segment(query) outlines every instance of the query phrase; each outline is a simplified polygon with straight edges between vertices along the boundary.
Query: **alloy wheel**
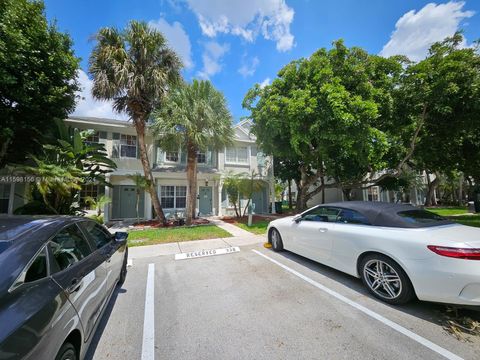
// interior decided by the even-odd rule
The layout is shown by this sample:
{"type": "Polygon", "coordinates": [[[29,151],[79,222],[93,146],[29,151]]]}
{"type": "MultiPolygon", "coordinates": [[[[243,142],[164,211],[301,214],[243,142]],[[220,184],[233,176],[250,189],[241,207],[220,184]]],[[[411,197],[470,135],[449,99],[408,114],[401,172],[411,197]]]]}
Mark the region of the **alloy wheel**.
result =
{"type": "Polygon", "coordinates": [[[366,282],[372,291],[379,296],[386,299],[392,300],[398,297],[402,291],[402,281],[396,270],[386,262],[376,259],[371,259],[364,266],[363,271],[366,282]]]}

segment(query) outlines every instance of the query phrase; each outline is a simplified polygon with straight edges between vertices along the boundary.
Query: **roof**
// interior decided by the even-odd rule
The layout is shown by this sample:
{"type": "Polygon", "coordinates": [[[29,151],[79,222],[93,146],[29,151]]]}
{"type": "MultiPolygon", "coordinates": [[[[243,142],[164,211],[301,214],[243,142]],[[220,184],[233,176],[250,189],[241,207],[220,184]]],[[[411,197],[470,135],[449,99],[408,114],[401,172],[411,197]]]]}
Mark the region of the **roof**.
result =
{"type": "Polygon", "coordinates": [[[407,221],[402,217],[398,215],[399,212],[417,210],[423,210],[409,204],[403,204],[384,202],[358,201],[346,201],[344,202],[339,202],[324,204],[320,206],[329,206],[354,210],[365,216],[372,225],[389,227],[412,228],[428,227],[434,225],[452,224],[452,222],[446,218],[445,221],[438,221],[434,223],[412,223],[407,221]]]}
{"type": "Polygon", "coordinates": [[[77,116],[69,116],[66,120],[66,121],[75,122],[85,123],[96,124],[111,126],[119,126],[123,127],[125,126],[132,127],[132,123],[127,120],[121,120],[106,118],[93,117],[77,116]]]}

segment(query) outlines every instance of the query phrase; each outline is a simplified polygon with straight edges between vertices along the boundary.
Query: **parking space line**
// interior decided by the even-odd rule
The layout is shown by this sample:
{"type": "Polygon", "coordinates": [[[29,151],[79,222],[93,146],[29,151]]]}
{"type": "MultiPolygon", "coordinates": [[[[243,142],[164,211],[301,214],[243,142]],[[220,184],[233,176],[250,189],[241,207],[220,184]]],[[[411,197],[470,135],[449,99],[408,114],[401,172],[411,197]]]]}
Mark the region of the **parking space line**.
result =
{"type": "Polygon", "coordinates": [[[371,317],[381,322],[396,331],[406,336],[424,346],[450,360],[463,360],[462,358],[445,349],[434,343],[411,331],[394,322],[371,310],[355,302],[308,277],[285,265],[253,248],[252,251],[301,279],[341,301],[353,307],[371,317]]]}
{"type": "Polygon", "coordinates": [[[155,265],[152,263],[148,265],[148,269],[146,286],[145,301],[144,319],[143,334],[142,351],[141,360],[154,360],[154,349],[155,351],[154,342],[155,331],[154,310],[154,285],[155,265]]]}

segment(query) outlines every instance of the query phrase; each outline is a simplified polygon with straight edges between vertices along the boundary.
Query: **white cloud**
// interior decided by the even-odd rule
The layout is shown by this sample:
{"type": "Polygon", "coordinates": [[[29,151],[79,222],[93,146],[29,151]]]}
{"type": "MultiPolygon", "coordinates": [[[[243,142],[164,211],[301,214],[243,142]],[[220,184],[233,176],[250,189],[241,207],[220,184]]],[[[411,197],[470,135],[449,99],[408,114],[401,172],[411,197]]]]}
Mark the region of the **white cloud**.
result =
{"type": "Polygon", "coordinates": [[[284,0],[231,0],[227,1],[209,0],[186,0],[190,7],[196,13],[203,34],[209,37],[215,37],[218,33],[232,34],[241,37],[249,42],[253,42],[260,33],[265,39],[275,41],[277,50],[280,51],[289,51],[294,45],[294,37],[290,32],[290,26],[294,17],[294,10],[288,6],[284,0]]]}
{"type": "Polygon", "coordinates": [[[266,78],[259,84],[260,88],[262,88],[262,89],[267,86],[270,85],[271,81],[272,80],[268,77],[266,78]]]}
{"type": "MultiPolygon", "coordinates": [[[[444,4],[429,3],[416,13],[414,9],[406,13],[396,22],[395,29],[387,43],[379,54],[386,57],[399,54],[405,55],[415,62],[421,60],[427,55],[428,50],[432,43],[443,40],[446,37],[453,35],[459,28],[461,21],[474,15],[474,11],[462,11],[466,2],[456,2],[452,1],[444,4]]],[[[465,41],[464,46],[467,46],[465,41]]]]}
{"type": "Polygon", "coordinates": [[[207,79],[221,71],[223,66],[221,62],[222,57],[229,51],[230,47],[228,43],[222,44],[214,41],[210,41],[204,44],[204,51],[202,55],[203,65],[203,69],[196,74],[201,78],[207,79]]]}
{"type": "Polygon", "coordinates": [[[93,98],[91,94],[91,90],[93,85],[93,82],[83,70],[78,70],[77,74],[81,89],[77,94],[80,98],[77,102],[76,108],[72,115],[81,116],[115,119],[123,120],[127,120],[128,116],[124,114],[119,114],[113,111],[113,101],[98,101],[93,98]]]}
{"type": "Polygon", "coordinates": [[[158,20],[149,22],[149,26],[157,29],[163,33],[172,49],[176,51],[182,59],[184,64],[185,68],[189,69],[194,66],[192,59],[191,49],[191,45],[189,37],[185,31],[183,27],[179,22],[174,22],[171,26],[165,19],[161,18],[158,20]]]}
{"type": "Polygon", "coordinates": [[[259,60],[256,56],[252,58],[250,62],[246,61],[245,60],[245,56],[242,61],[242,65],[238,70],[239,73],[244,77],[252,76],[255,72],[258,65],[259,65],[259,60]]]}

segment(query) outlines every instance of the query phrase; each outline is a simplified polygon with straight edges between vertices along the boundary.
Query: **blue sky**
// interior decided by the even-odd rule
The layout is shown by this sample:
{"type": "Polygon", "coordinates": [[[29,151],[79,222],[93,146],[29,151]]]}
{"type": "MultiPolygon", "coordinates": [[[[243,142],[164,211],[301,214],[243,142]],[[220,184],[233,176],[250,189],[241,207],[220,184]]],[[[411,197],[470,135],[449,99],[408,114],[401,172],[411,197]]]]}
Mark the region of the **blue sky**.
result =
{"type": "Polygon", "coordinates": [[[268,84],[283,66],[292,60],[308,56],[321,47],[330,47],[333,40],[343,38],[348,46],[360,46],[372,53],[384,55],[404,54],[415,60],[422,59],[431,43],[442,39],[460,29],[464,30],[465,46],[480,38],[480,0],[440,2],[405,0],[342,0],[328,1],[306,0],[98,0],[67,1],[63,0],[45,0],[47,17],[56,21],[59,29],[69,33],[73,39],[75,52],[82,59],[79,77],[83,90],[74,115],[120,118],[124,116],[113,113],[110,103],[93,101],[90,94],[91,81],[87,73],[89,55],[93,46],[91,37],[99,28],[107,26],[123,27],[132,19],[146,21],[163,32],[171,45],[182,57],[185,65],[183,76],[189,81],[194,78],[208,79],[225,94],[235,122],[249,114],[240,106],[246,91],[256,83],[268,84]]]}

